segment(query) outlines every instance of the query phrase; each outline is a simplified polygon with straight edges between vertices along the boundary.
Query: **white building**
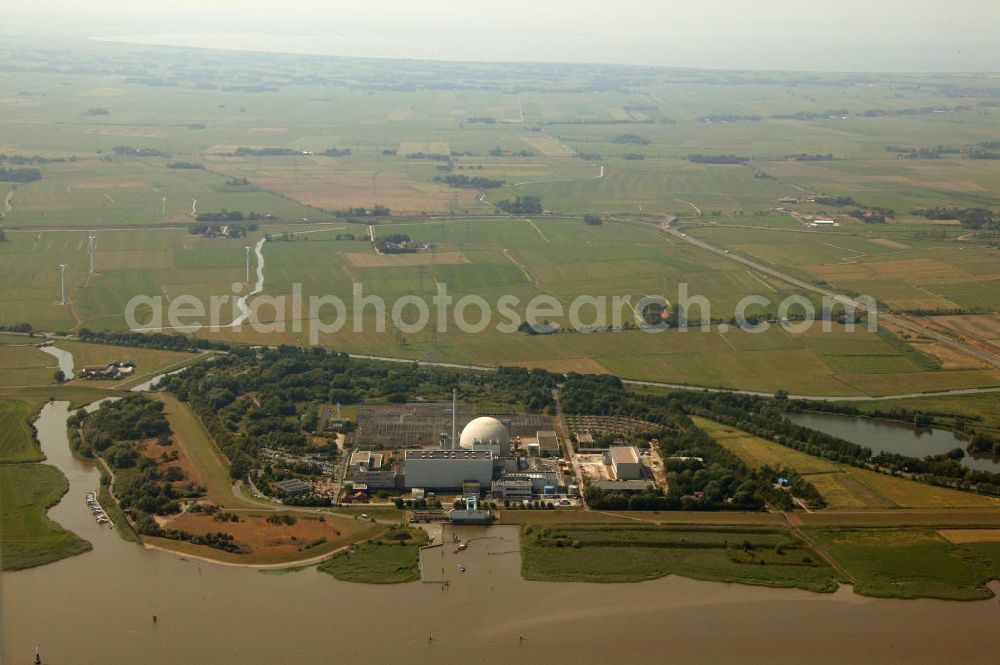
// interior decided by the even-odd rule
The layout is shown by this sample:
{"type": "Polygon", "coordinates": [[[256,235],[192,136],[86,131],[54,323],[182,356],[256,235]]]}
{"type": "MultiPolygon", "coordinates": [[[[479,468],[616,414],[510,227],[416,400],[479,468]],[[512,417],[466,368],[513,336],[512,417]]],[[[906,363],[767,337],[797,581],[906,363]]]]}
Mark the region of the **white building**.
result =
{"type": "Polygon", "coordinates": [[[496,457],[510,456],[510,441],[508,433],[503,424],[495,418],[489,417],[479,417],[469,422],[462,431],[459,441],[460,449],[472,451],[489,451],[496,457]]]}
{"type": "Polygon", "coordinates": [[[610,463],[615,473],[615,479],[620,480],[638,480],[642,479],[642,468],[641,459],[637,449],[633,446],[616,446],[610,448],[608,455],[610,459],[610,463]]]}
{"type": "Polygon", "coordinates": [[[481,486],[490,487],[493,479],[493,454],[488,450],[461,450],[406,450],[404,460],[405,487],[409,488],[442,489],[461,489],[466,482],[478,482],[481,486]]]}

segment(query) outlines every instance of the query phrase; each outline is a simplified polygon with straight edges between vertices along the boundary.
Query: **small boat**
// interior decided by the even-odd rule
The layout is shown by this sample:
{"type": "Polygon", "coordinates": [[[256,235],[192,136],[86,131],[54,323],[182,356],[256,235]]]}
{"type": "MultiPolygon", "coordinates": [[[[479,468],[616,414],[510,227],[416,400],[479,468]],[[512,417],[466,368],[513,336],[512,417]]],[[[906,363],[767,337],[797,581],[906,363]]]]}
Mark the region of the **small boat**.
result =
{"type": "Polygon", "coordinates": [[[465,572],[466,568],[464,565],[465,564],[459,564],[458,568],[460,572],[465,572]]]}
{"type": "Polygon", "coordinates": [[[468,545],[465,543],[460,543],[457,547],[456,552],[459,551],[463,551],[467,549],[468,545]]]}

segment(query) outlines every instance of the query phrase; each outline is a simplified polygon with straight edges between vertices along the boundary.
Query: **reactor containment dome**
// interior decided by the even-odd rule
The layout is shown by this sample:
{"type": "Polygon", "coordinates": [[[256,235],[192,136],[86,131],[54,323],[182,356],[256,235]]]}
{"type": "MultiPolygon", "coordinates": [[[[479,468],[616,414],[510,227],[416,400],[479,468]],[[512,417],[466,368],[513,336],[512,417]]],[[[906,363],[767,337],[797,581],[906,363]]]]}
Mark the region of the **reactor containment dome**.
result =
{"type": "Polygon", "coordinates": [[[494,417],[478,417],[468,423],[462,431],[459,442],[460,448],[468,450],[509,449],[510,443],[508,432],[502,423],[494,417]]]}

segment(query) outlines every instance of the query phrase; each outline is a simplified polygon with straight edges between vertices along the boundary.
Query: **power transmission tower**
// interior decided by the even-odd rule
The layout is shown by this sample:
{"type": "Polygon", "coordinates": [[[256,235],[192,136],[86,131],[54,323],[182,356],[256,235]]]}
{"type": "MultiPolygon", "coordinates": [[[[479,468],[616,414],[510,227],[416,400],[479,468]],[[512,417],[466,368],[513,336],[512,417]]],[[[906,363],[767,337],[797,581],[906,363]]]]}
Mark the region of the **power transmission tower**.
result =
{"type": "Polygon", "coordinates": [[[67,303],[66,297],[65,274],[66,264],[60,264],[61,278],[61,305],[66,305],[67,303]]]}

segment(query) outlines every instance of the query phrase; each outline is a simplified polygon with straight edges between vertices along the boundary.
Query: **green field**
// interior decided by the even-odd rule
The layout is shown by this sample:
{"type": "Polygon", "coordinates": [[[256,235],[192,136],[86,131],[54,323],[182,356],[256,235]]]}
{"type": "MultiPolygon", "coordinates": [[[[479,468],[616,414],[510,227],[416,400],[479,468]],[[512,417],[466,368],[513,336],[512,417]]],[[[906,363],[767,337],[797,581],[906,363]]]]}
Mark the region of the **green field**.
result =
{"type": "Polygon", "coordinates": [[[376,540],[365,543],[337,554],[319,565],[319,570],[330,574],[343,581],[384,584],[410,582],[420,579],[419,560],[419,550],[427,541],[427,533],[420,529],[396,529],[383,534],[376,540]]]}
{"type": "Polygon", "coordinates": [[[67,479],[54,467],[42,464],[27,464],[9,465],[0,465],[0,560],[5,571],[16,570],[42,565],[91,550],[90,543],[65,530],[46,516],[47,509],[59,501],[68,489],[67,479]]]}
{"type": "Polygon", "coordinates": [[[1000,546],[996,543],[976,543],[953,545],[933,531],[923,529],[885,530],[809,530],[810,536],[855,578],[854,589],[859,594],[878,597],[909,598],[927,597],[954,600],[975,600],[993,597],[993,592],[985,586],[991,580],[1000,577],[1000,546]]]}
{"type": "Polygon", "coordinates": [[[796,587],[819,592],[831,592],[837,588],[836,573],[782,530],[697,527],[682,527],[553,525],[545,527],[525,526],[522,531],[522,574],[526,579],[546,581],[631,582],[657,578],[672,574],[698,579],[780,587],[796,587]]]}
{"type": "Polygon", "coordinates": [[[29,420],[35,412],[30,404],[19,400],[0,398],[0,422],[4,423],[0,431],[0,462],[4,463],[15,462],[28,462],[42,460],[43,456],[35,444],[34,437],[29,425],[29,420]]]}

